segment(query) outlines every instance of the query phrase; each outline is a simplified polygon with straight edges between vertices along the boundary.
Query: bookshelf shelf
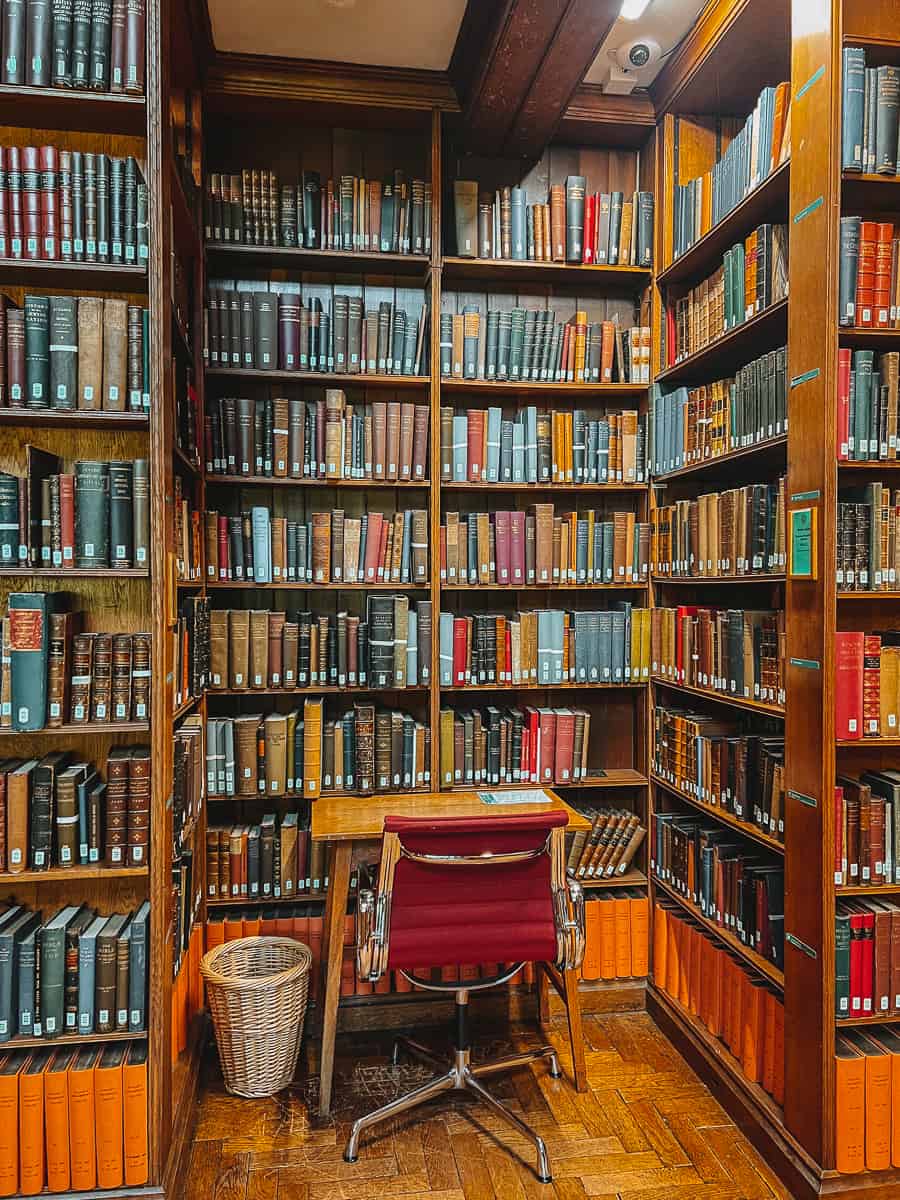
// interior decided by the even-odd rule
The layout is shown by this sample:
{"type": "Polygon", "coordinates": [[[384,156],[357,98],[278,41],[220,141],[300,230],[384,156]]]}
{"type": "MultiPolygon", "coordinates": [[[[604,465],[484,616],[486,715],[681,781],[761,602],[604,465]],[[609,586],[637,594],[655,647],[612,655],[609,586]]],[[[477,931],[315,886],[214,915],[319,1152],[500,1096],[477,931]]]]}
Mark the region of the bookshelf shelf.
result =
{"type": "MultiPolygon", "coordinates": [[[[719,475],[728,480],[730,486],[737,482],[733,470],[735,464],[753,471],[767,473],[774,469],[784,469],[786,461],[787,435],[782,435],[697,463],[693,463],[654,478],[651,485],[660,488],[669,482],[689,478],[714,478],[719,475]]],[[[741,479],[746,478],[746,473],[741,471],[741,479]]]]}
{"type": "Polygon", "coordinates": [[[543,783],[519,782],[504,784],[470,783],[455,785],[447,791],[488,791],[521,790],[525,788],[536,788],[549,787],[556,791],[562,788],[590,788],[595,789],[629,787],[645,787],[648,782],[647,776],[632,768],[608,768],[602,776],[594,775],[566,784],[547,782],[543,783]]]}
{"type": "Polygon", "coordinates": [[[17,873],[7,872],[0,872],[0,884],[17,886],[36,885],[44,885],[50,883],[64,883],[88,880],[140,878],[146,878],[150,870],[146,866],[132,867],[122,867],[108,866],[98,863],[86,865],[75,865],[71,867],[52,867],[47,870],[28,870],[17,873]]]}
{"type": "Polygon", "coordinates": [[[761,830],[756,826],[737,817],[723,808],[707,804],[684,792],[674,785],[664,780],[654,773],[650,774],[650,782],[671,796],[719,822],[731,827],[777,854],[784,856],[784,845],[775,838],[761,830]]]}
{"type": "Polygon", "coordinates": [[[891,460],[875,460],[837,461],[838,472],[852,472],[856,471],[869,473],[895,470],[900,468],[900,458],[891,460]]]}
{"type": "Polygon", "coordinates": [[[900,737],[884,738],[886,737],[865,737],[858,739],[835,739],[835,745],[839,750],[856,749],[864,747],[881,748],[879,747],[892,748],[896,748],[900,747],[900,737]]]}
{"type": "Polygon", "coordinates": [[[190,474],[195,478],[199,477],[202,471],[200,463],[193,460],[178,446],[174,444],[172,453],[174,463],[190,474]]]}
{"type": "Polygon", "coordinates": [[[503,492],[546,494],[558,492],[581,494],[617,494],[621,493],[642,495],[646,494],[649,485],[644,483],[631,484],[614,482],[610,483],[519,483],[501,482],[495,483],[441,482],[441,492],[449,491],[482,493],[503,492]]]}
{"type": "Polygon", "coordinates": [[[701,585],[705,586],[763,584],[777,584],[786,582],[786,575],[782,573],[761,573],[748,575],[681,576],[659,575],[655,574],[651,576],[652,582],[661,585],[701,585]]]}
{"type": "Polygon", "coordinates": [[[87,429],[94,430],[108,429],[139,430],[149,430],[149,415],[141,413],[71,410],[4,408],[0,410],[0,426],[8,426],[87,429]]]}
{"type": "Polygon", "coordinates": [[[764,715],[783,719],[785,715],[784,707],[747,698],[732,696],[715,691],[703,689],[680,683],[677,683],[654,675],[653,680],[655,684],[680,693],[714,701],[732,707],[760,713],[764,715]]]}
{"type": "Polygon", "coordinates": [[[890,1025],[900,1022],[900,1014],[877,1014],[869,1016],[844,1018],[836,1018],[836,1029],[862,1027],[873,1025],[890,1025]]]}
{"type": "Polygon", "coordinates": [[[93,262],[68,262],[57,260],[33,260],[0,257],[0,271],[5,285],[10,286],[68,288],[88,293],[99,290],[120,291],[135,293],[146,292],[148,288],[148,273],[144,267],[134,265],[93,262]]]}
{"type": "Polygon", "coordinates": [[[14,1037],[2,1044],[10,1050],[22,1048],[61,1047],[84,1044],[103,1044],[117,1042],[131,1042],[147,1040],[147,1032],[115,1031],[117,1032],[83,1034],[78,1032],[70,1033],[57,1037],[14,1037]]]}
{"type": "Polygon", "coordinates": [[[351,387],[367,387],[428,389],[430,380],[428,375],[413,376],[372,373],[344,374],[329,372],[270,370],[243,368],[206,366],[205,373],[207,378],[218,379],[236,379],[255,380],[261,382],[306,384],[345,389],[351,387]]]}
{"type": "MultiPolygon", "coordinates": [[[[843,344],[855,348],[864,348],[868,346],[879,348],[889,348],[900,340],[900,328],[894,327],[889,328],[875,327],[858,327],[838,326],[839,341],[843,344]]],[[[893,197],[900,203],[900,189],[893,197]]]]}
{"type": "Polygon", "coordinates": [[[440,383],[441,393],[488,392],[505,392],[513,394],[536,394],[543,393],[564,396],[586,396],[599,395],[633,397],[646,395],[649,384],[591,382],[587,383],[562,383],[539,381],[490,381],[442,377],[440,383]]]}
{"type": "Polygon", "coordinates": [[[12,577],[42,579],[56,578],[61,579],[89,578],[94,579],[114,579],[124,578],[145,580],[149,578],[149,570],[145,568],[56,568],[2,567],[0,571],[0,577],[12,577]]]}
{"type": "Polygon", "coordinates": [[[430,489],[430,482],[426,480],[334,479],[321,479],[285,477],[234,475],[215,473],[205,473],[205,484],[225,485],[243,487],[247,486],[292,487],[365,488],[396,488],[421,491],[430,489]]]}
{"type": "Polygon", "coordinates": [[[585,890],[591,890],[620,887],[641,886],[646,886],[648,882],[647,876],[640,871],[635,870],[608,878],[587,878],[577,877],[578,881],[585,890]]]}
{"type": "Polygon", "coordinates": [[[481,280],[519,282],[531,277],[538,282],[570,283],[578,287],[588,285],[594,288],[623,285],[639,290],[648,283],[652,273],[651,267],[588,264],[502,259],[489,259],[448,256],[441,261],[441,281],[462,281],[481,280]]]}
{"type": "Polygon", "coordinates": [[[836,594],[838,601],[842,602],[847,600],[860,599],[869,601],[883,599],[895,601],[900,598],[900,590],[894,589],[890,590],[868,590],[848,591],[838,590],[836,594]]]}
{"type": "Polygon", "coordinates": [[[644,590],[649,585],[645,582],[602,584],[553,583],[516,585],[498,584],[446,584],[442,582],[441,590],[451,592],[474,592],[497,591],[512,593],[527,591],[569,590],[590,592],[603,591],[625,591],[644,590]]]}
{"type": "Polygon", "coordinates": [[[430,693],[430,685],[415,685],[403,687],[376,688],[372,687],[342,687],[335,685],[321,685],[315,684],[308,687],[300,688],[254,688],[250,689],[212,688],[205,693],[207,700],[219,697],[232,697],[291,696],[306,697],[324,695],[346,695],[350,696],[392,693],[430,693]]]}
{"type": "Polygon", "coordinates": [[[699,907],[690,902],[657,876],[653,875],[651,879],[652,884],[692,916],[694,920],[732,950],[756,971],[781,990],[784,988],[784,977],[782,971],[744,943],[737,937],[701,913],[699,907]]]}
{"type": "Polygon", "coordinates": [[[0,125],[30,128],[69,130],[126,135],[143,135],[146,125],[146,101],[144,96],[96,92],[86,89],[39,87],[4,84],[0,86],[0,125]]]}
{"type": "Polygon", "coordinates": [[[836,886],[835,891],[836,898],[867,896],[890,895],[900,893],[900,881],[893,883],[879,884],[870,886],[864,885],[858,885],[836,886]]]}
{"type": "Polygon", "coordinates": [[[762,181],[737,205],[703,236],[656,276],[659,287],[688,282],[714,270],[724,251],[762,222],[782,220],[787,216],[790,173],[790,161],[780,165],[762,181]]]}
{"type": "MultiPolygon", "coordinates": [[[[293,801],[299,803],[306,803],[318,799],[297,792],[265,793],[260,792],[249,795],[235,794],[231,795],[211,794],[205,798],[212,802],[236,802],[242,804],[249,802],[293,801]]],[[[331,799],[357,799],[386,794],[393,794],[399,789],[393,787],[365,793],[349,792],[337,792],[323,788],[320,795],[331,799]]],[[[432,789],[428,787],[403,788],[404,792],[412,794],[429,794],[432,789]]]]}
{"type": "Polygon", "coordinates": [[[202,696],[195,696],[189,698],[176,706],[173,712],[172,717],[173,722],[176,722],[187,716],[193,712],[200,706],[202,696]]]}
{"type": "Polygon", "coordinates": [[[863,173],[843,171],[841,178],[842,199],[846,211],[885,212],[889,213],[900,208],[900,176],[863,173]]]}
{"type": "Polygon", "coordinates": [[[428,584],[393,583],[388,581],[380,581],[368,583],[339,583],[319,584],[293,581],[263,583],[251,581],[208,581],[207,589],[228,590],[244,590],[249,589],[272,590],[335,591],[364,591],[381,590],[409,592],[428,591],[428,584]]]}
{"type": "Polygon", "coordinates": [[[268,270],[276,266],[305,268],[319,272],[332,272],[342,274],[365,272],[381,276],[402,275],[424,277],[430,269],[431,260],[425,255],[283,247],[261,246],[207,240],[205,247],[209,274],[214,275],[213,266],[231,267],[236,264],[268,270]]]}
{"type": "Polygon", "coordinates": [[[206,907],[221,910],[238,907],[243,908],[263,908],[271,906],[276,907],[301,903],[316,903],[325,901],[327,894],[323,891],[318,892],[300,892],[292,896],[270,897],[227,897],[206,898],[206,907]]]}
{"type": "Polygon", "coordinates": [[[727,372],[785,341],[787,336],[788,300],[784,298],[730,330],[701,349],[658,373],[655,382],[662,384],[670,384],[711,379],[719,372],[727,372]]]}
{"type": "Polygon", "coordinates": [[[124,721],[122,722],[90,722],[65,724],[53,727],[45,727],[39,730],[23,731],[6,728],[0,729],[0,738],[23,738],[57,736],[76,737],[86,734],[114,735],[121,733],[149,733],[150,725],[148,721],[124,721]]]}
{"type": "Polygon", "coordinates": [[[500,691],[506,691],[512,688],[517,692],[546,692],[562,690],[570,690],[591,691],[596,690],[605,691],[632,690],[647,687],[649,681],[625,681],[618,683],[582,683],[570,681],[555,683],[530,683],[526,684],[509,682],[503,683],[457,685],[440,685],[441,693],[458,694],[475,692],[494,693],[500,691]]]}

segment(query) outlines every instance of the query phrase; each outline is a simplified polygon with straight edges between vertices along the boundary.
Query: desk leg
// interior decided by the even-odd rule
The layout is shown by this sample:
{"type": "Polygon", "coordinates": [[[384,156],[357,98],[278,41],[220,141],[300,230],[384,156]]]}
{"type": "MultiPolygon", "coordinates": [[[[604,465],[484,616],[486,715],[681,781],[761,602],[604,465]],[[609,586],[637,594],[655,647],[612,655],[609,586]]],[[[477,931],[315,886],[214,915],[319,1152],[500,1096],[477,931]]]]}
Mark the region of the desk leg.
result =
{"type": "Polygon", "coordinates": [[[344,920],[348,898],[352,841],[346,840],[329,843],[329,887],[326,904],[324,927],[323,963],[322,1010],[320,1069],[319,1117],[327,1117],[330,1113],[333,1076],[335,1041],[342,966],[344,920]]]}
{"type": "Polygon", "coordinates": [[[579,987],[578,972],[574,970],[564,970],[563,975],[567,1017],[572,1053],[573,1069],[576,1091],[583,1092],[588,1090],[588,1085],[578,987],[579,987]]]}

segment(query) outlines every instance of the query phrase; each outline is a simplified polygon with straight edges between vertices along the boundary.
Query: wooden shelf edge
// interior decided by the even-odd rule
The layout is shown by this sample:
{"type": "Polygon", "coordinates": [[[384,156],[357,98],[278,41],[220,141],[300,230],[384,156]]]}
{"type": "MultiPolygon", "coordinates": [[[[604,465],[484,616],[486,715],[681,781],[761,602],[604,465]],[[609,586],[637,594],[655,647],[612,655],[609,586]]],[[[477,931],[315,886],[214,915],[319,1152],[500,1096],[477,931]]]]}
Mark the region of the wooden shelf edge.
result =
{"type": "Polygon", "coordinates": [[[686,465],[673,471],[652,477],[651,485],[662,485],[670,481],[714,473],[720,467],[728,468],[730,464],[758,455],[762,455],[783,447],[786,460],[787,440],[787,433],[772,438],[759,441],[749,446],[739,448],[721,455],[686,465]]]}
{"type": "Polygon", "coordinates": [[[430,375],[415,375],[367,373],[350,373],[253,369],[237,367],[222,367],[206,365],[204,371],[207,378],[246,379],[272,383],[277,382],[318,385],[327,384],[334,388],[378,386],[390,388],[430,388],[430,375]]]}
{"type": "Polygon", "coordinates": [[[150,721],[129,721],[125,722],[82,723],[66,724],[53,727],[46,726],[38,730],[30,730],[24,731],[7,728],[0,729],[0,739],[9,737],[22,738],[40,736],[62,736],[73,737],[84,734],[150,733],[150,721]]]}
{"type": "Polygon", "coordinates": [[[762,583],[783,583],[787,580],[785,573],[775,573],[769,574],[762,573],[747,575],[697,576],[675,576],[651,574],[651,582],[659,584],[700,585],[704,586],[715,585],[738,585],[762,583]]]}
{"type": "Polygon", "coordinates": [[[694,353],[683,358],[657,374],[655,382],[659,384],[674,383],[691,376],[692,372],[704,369],[707,363],[720,354],[727,354],[729,350],[740,346],[741,342],[752,339],[756,333],[766,328],[769,323],[775,324],[787,316],[788,300],[786,296],[748,319],[735,326],[694,353]]]}
{"type": "MultiPolygon", "coordinates": [[[[683,694],[711,700],[731,707],[743,709],[779,719],[785,719],[785,707],[725,694],[672,681],[659,676],[651,676],[651,683],[683,694]]],[[[900,737],[896,742],[900,746],[900,737]]]]}
{"type": "Polygon", "coordinates": [[[646,875],[638,870],[628,871],[625,875],[606,878],[591,878],[575,877],[585,891],[618,887],[647,886],[649,881],[646,875]]]}
{"type": "Polygon", "coordinates": [[[615,382],[610,383],[596,382],[560,382],[525,380],[495,380],[465,379],[441,376],[440,387],[442,392],[468,392],[505,391],[513,393],[547,393],[575,395],[609,395],[638,396],[647,392],[651,385],[647,383],[615,382]]]}
{"type": "Polygon", "coordinates": [[[230,486],[291,486],[343,488],[347,487],[362,488],[393,488],[429,490],[431,485],[429,480],[333,479],[285,476],[281,477],[232,475],[211,472],[204,472],[204,479],[207,484],[224,484],[230,486]]]}
{"type": "Polygon", "coordinates": [[[783,856],[785,852],[784,845],[752,824],[746,822],[723,809],[708,805],[685,793],[672,784],[651,772],[650,777],[651,784],[659,787],[669,794],[677,798],[694,809],[734,829],[747,837],[751,838],[772,851],[783,856]]]}

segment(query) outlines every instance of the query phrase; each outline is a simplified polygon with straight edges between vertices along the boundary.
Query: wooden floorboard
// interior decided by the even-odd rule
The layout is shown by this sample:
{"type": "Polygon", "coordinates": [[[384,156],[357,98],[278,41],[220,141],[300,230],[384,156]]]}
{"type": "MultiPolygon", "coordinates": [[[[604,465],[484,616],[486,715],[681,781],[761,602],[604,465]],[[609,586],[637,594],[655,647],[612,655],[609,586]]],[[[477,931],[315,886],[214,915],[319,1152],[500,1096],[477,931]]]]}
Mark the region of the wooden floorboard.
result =
{"type": "MultiPolygon", "coordinates": [[[[645,1013],[585,1017],[589,1092],[577,1094],[568,1079],[552,1080],[544,1063],[487,1081],[493,1092],[546,1140],[554,1176],[552,1185],[540,1185],[533,1174],[530,1144],[489,1109],[459,1095],[446,1097],[384,1125],[362,1140],[358,1163],[344,1163],[343,1152],[351,1121],[431,1077],[430,1070],[408,1062],[391,1067],[389,1034],[349,1034],[338,1036],[334,1117],[324,1124],[315,1119],[316,1081],[313,1072],[301,1073],[292,1088],[270,1100],[241,1100],[226,1094],[214,1053],[208,1054],[184,1200],[367,1200],[371,1198],[449,1200],[792,1200],[746,1139],[645,1013]]],[[[525,1027],[475,1041],[473,1059],[503,1054],[538,1043],[537,1032],[525,1027]]],[[[569,1061],[564,1027],[560,1022],[551,1034],[565,1068],[569,1061]]],[[[441,1032],[421,1039],[443,1049],[441,1032]]]]}

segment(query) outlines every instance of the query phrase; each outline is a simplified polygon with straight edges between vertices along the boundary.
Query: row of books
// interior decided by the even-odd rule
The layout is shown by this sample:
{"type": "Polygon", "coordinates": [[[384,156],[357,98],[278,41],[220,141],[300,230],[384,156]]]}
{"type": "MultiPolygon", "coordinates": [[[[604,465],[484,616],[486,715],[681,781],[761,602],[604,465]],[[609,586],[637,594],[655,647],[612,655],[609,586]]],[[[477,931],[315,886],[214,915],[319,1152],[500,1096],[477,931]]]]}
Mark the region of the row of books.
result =
{"type": "Polygon", "coordinates": [[[893,460],[897,458],[898,444],[898,410],[900,406],[900,354],[894,351],[878,355],[871,351],[840,348],[838,354],[838,398],[837,414],[838,460],[843,461],[893,460]]]}
{"type": "Polygon", "coordinates": [[[446,512],[441,525],[441,581],[453,586],[508,585],[512,587],[572,583],[597,583],[635,585],[649,577],[650,526],[629,512],[604,513],[592,510],[555,515],[553,503],[531,505],[526,512],[519,510],[473,513],[446,512]]]}
{"type": "Polygon", "coordinates": [[[309,822],[294,811],[278,817],[273,813],[263,815],[260,823],[208,827],[206,835],[206,894],[208,899],[260,900],[287,899],[303,894],[322,895],[325,889],[325,849],[323,843],[310,841],[309,822]]]}
{"type": "Polygon", "coordinates": [[[274,515],[269,508],[257,504],[251,510],[231,516],[214,511],[204,513],[208,576],[220,582],[252,581],[258,584],[304,582],[315,585],[367,583],[395,583],[427,585],[429,551],[428,514],[426,509],[407,509],[388,515],[370,511],[357,518],[345,515],[344,509],[311,513],[305,521],[274,515]]]}
{"type": "Polygon", "coordinates": [[[622,191],[587,193],[585,176],[568,176],[563,184],[550,184],[548,199],[529,203],[527,189],[521,186],[505,186],[492,193],[480,188],[478,181],[456,179],[453,184],[456,254],[461,257],[502,260],[575,263],[579,264],[652,266],[653,247],[654,193],[636,190],[628,201],[622,191]]]}
{"type": "Polygon", "coordinates": [[[650,440],[650,470],[656,477],[785,435],[788,427],[787,394],[787,349],[782,347],[769,352],[738,370],[735,377],[694,388],[679,387],[667,392],[656,383],[651,390],[650,440]]]}
{"type": "Polygon", "coordinates": [[[208,472],[236,476],[290,477],[333,480],[362,479],[426,482],[428,474],[429,406],[392,400],[353,405],[341,389],[326,389],[324,397],[315,401],[278,398],[214,398],[207,401],[205,417],[205,454],[208,472]]]}
{"type": "Polygon", "coordinates": [[[784,1008],[782,996],[767,981],[753,973],[737,955],[721,944],[689,915],[667,902],[656,901],[653,914],[653,974],[655,985],[702,1023],[712,1036],[722,1042],[750,1081],[760,1085],[779,1104],[784,1104],[784,1008]]]}
{"type": "Polygon", "coordinates": [[[149,310],[116,298],[35,295],[26,293],[22,307],[16,307],[6,298],[0,298],[0,406],[17,408],[148,413],[150,408],[150,365],[149,310]]]}
{"type": "Polygon", "coordinates": [[[653,813],[650,843],[651,872],[675,891],[703,916],[780,969],[784,968],[784,867],[757,853],[729,829],[711,822],[701,815],[653,813]]]}
{"type": "Polygon", "coordinates": [[[727,813],[780,841],[784,839],[784,738],[745,732],[735,720],[722,720],[703,713],[658,704],[654,710],[651,765],[654,776],[695,803],[727,813]]]}
{"type": "Polygon", "coordinates": [[[175,712],[189,701],[200,697],[209,683],[210,635],[210,602],[208,597],[195,594],[180,596],[171,630],[174,653],[172,663],[173,705],[175,712]]]}
{"type": "Polygon", "coordinates": [[[102,775],[90,761],[81,760],[75,751],[50,752],[39,759],[0,759],[0,871],[15,874],[97,864],[113,867],[146,867],[148,863],[150,811],[150,750],[145,746],[119,746],[110,748],[102,775]]]}
{"type": "Polygon", "coordinates": [[[0,255],[15,259],[124,264],[146,267],[149,259],[149,190],[134,156],[116,157],[101,153],[75,151],[50,145],[32,146],[1,145],[0,150],[0,255]]]}
{"type": "Polygon", "coordinates": [[[443,687],[464,687],[489,684],[552,685],[569,682],[602,684],[646,681],[650,673],[650,610],[634,608],[630,602],[619,602],[613,611],[570,611],[542,609],[503,615],[483,614],[458,616],[450,612],[441,612],[439,623],[440,683],[443,687]]]}
{"type": "Polygon", "coordinates": [[[785,566],[785,476],[780,476],[777,483],[755,484],[714,492],[656,507],[651,513],[651,569],[654,574],[674,578],[757,576],[782,572],[785,566]]]}
{"type": "Polygon", "coordinates": [[[430,781],[430,729],[408,714],[360,702],[337,718],[326,718],[325,702],[320,698],[305,699],[302,710],[264,715],[256,713],[207,720],[206,754],[207,762],[207,794],[212,797],[298,794],[313,799],[326,790],[361,794],[426,786],[430,781]]]}
{"type": "Polygon", "coordinates": [[[67,593],[11,593],[7,597],[7,610],[0,622],[2,649],[0,656],[0,726],[25,731],[71,723],[110,723],[149,720],[152,636],[148,633],[123,633],[81,632],[82,614],[73,609],[67,593]]]}
{"type": "Polygon", "coordinates": [[[891,885],[900,882],[900,828],[898,824],[900,797],[900,773],[890,768],[864,772],[860,777],[838,776],[835,786],[835,832],[834,881],[837,888],[891,885]]]}
{"type": "Polygon", "coordinates": [[[505,417],[500,406],[485,409],[441,407],[441,482],[518,483],[641,483],[646,481],[646,417],[635,410],[593,416],[584,410],[540,412],[533,405],[505,417]]]}
{"type": "Polygon", "coordinates": [[[839,289],[839,324],[843,326],[886,328],[897,327],[900,322],[900,240],[892,222],[877,222],[850,215],[840,218],[839,289]]]}
{"type": "Polygon", "coordinates": [[[180,853],[185,836],[194,827],[200,814],[204,798],[206,765],[203,750],[203,720],[199,713],[190,713],[173,730],[173,769],[172,802],[173,848],[176,854],[180,853]]]}
{"type": "Polygon", "coordinates": [[[842,170],[848,172],[896,176],[900,171],[900,146],[898,142],[898,119],[900,115],[900,68],[889,64],[868,66],[866,47],[845,46],[842,51],[842,170]]]}
{"type": "Polygon", "coordinates": [[[786,637],[784,611],[709,608],[683,605],[653,609],[651,624],[651,662],[653,675],[676,683],[733,697],[781,706],[785,704],[785,655],[786,637]]]}
{"type": "Polygon", "coordinates": [[[900,509],[900,493],[881,483],[873,483],[860,490],[861,499],[839,500],[837,506],[837,535],[836,580],[840,591],[886,591],[895,589],[900,571],[900,544],[898,540],[898,513],[900,509]]]}
{"type": "Polygon", "coordinates": [[[2,31],[2,69],[0,79],[4,85],[85,89],[103,92],[142,94],[144,89],[146,0],[110,0],[105,4],[49,7],[45,4],[14,2],[4,4],[2,31]]]}
{"type": "Polygon", "coordinates": [[[878,1172],[900,1165],[900,1153],[896,1148],[900,1142],[900,1089],[892,1082],[900,1066],[900,1038],[890,1026],[877,1024],[861,1029],[846,1029],[835,1040],[835,1165],[839,1174],[856,1174],[865,1171],[878,1172]]]}
{"type": "Polygon", "coordinates": [[[588,898],[585,904],[585,950],[580,977],[586,981],[637,978],[646,978],[649,967],[649,899],[646,893],[633,889],[613,889],[588,898]]]}
{"type": "Polygon", "coordinates": [[[292,247],[360,252],[429,255],[431,250],[432,198],[430,181],[410,177],[398,167],[384,181],[346,174],[323,181],[318,171],[304,169],[298,182],[282,181],[274,171],[244,168],[238,173],[213,172],[208,176],[204,221],[206,239],[233,244],[292,247]]]}
{"type": "Polygon", "coordinates": [[[318,685],[346,688],[399,688],[428,685],[430,678],[431,638],[431,600],[410,602],[407,595],[368,594],[362,616],[343,611],[319,616],[308,611],[294,612],[236,609],[214,609],[210,614],[210,689],[237,691],[314,688],[318,685]]]}
{"type": "Polygon", "coordinates": [[[900,728],[900,630],[888,630],[867,632],[842,630],[835,633],[835,737],[839,740],[856,740],[864,738],[896,737],[900,728]]]}
{"type": "Polygon", "coordinates": [[[461,313],[442,311],[439,320],[441,377],[467,380],[566,383],[650,383],[650,326],[622,327],[616,321],[589,322],[585,311],[579,310],[567,320],[557,319],[557,310],[518,307],[507,309],[490,308],[486,313],[476,304],[465,304],[461,313]]]}
{"type": "Polygon", "coordinates": [[[790,158],[790,83],[784,82],[763,88],[753,110],[735,131],[710,170],[682,184],[674,183],[673,236],[673,254],[676,259],[715,226],[778,167],[790,158]]]}
{"type": "Polygon", "coordinates": [[[0,1100],[5,1116],[0,1142],[0,1195],[83,1192],[145,1185],[148,1180],[148,1087],[146,1042],[102,1046],[78,1045],[56,1049],[16,1050],[0,1055],[0,1100]]]}
{"type": "Polygon", "coordinates": [[[237,902],[234,908],[229,907],[224,914],[208,913],[204,930],[206,951],[211,950],[222,943],[247,937],[264,936],[289,937],[301,942],[312,952],[312,962],[309,974],[309,993],[313,1002],[318,999],[321,977],[323,930],[324,923],[321,908],[307,904],[243,907],[237,902]]]}
{"type": "MultiPolygon", "coordinates": [[[[181,474],[176,471],[173,476],[174,502],[172,508],[172,543],[175,549],[175,561],[176,579],[180,582],[199,582],[204,578],[203,529],[201,509],[195,506],[191,495],[185,495],[185,482],[181,474]]],[[[187,484],[188,493],[192,491],[191,485],[187,484]]]]}
{"type": "Polygon", "coordinates": [[[77,569],[149,567],[149,460],[115,461],[78,460],[70,472],[64,472],[58,456],[27,446],[28,470],[24,477],[0,472],[0,563],[5,566],[77,569]]]}
{"type": "Polygon", "coordinates": [[[838,900],[835,915],[835,1012],[837,1020],[879,1016],[890,1017],[900,1013],[900,907],[886,899],[838,900]]]}
{"type": "Polygon", "coordinates": [[[239,283],[235,288],[214,280],[209,284],[204,323],[204,358],[211,367],[269,371],[426,376],[429,372],[428,310],[423,306],[416,314],[387,300],[378,301],[377,308],[367,308],[364,294],[330,293],[331,312],[323,308],[323,298],[313,294],[304,304],[299,283],[294,291],[285,283],[278,292],[266,281],[239,283]]]}
{"type": "Polygon", "coordinates": [[[788,289],[788,238],[785,224],[761,224],[745,240],[725,251],[722,267],[666,307],[666,364],[670,366],[699,351],[725,334],[786,297],[788,289]]]}
{"type": "Polygon", "coordinates": [[[146,1029],[149,924],[150,906],[146,900],[135,912],[99,916],[87,905],[66,905],[45,921],[41,912],[13,903],[0,915],[0,944],[4,952],[0,961],[0,1043],[20,1037],[54,1038],[120,1031],[139,1032],[146,1029]]]}
{"type": "Polygon", "coordinates": [[[627,809],[615,810],[603,809],[591,813],[591,831],[579,831],[574,834],[567,858],[567,872],[578,879],[607,879],[626,874],[647,833],[637,815],[627,809]]]}
{"type": "Polygon", "coordinates": [[[440,777],[442,785],[498,785],[507,783],[576,784],[590,775],[589,750],[591,714],[585,710],[565,708],[499,708],[490,706],[483,709],[465,710],[441,709],[440,714],[440,777]]]}

